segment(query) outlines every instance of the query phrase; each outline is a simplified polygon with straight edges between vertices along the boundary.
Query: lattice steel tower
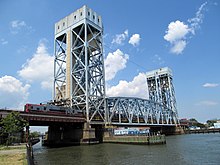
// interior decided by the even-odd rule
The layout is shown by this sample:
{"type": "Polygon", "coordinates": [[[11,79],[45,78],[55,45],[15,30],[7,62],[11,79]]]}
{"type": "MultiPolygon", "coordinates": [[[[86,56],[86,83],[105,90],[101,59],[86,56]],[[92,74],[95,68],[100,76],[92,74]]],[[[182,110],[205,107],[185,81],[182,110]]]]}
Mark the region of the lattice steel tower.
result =
{"type": "Polygon", "coordinates": [[[83,6],[83,7],[72,13],[55,24],[55,46],[54,79],[54,99],[57,104],[66,105],[71,106],[75,110],[82,111],[86,116],[87,122],[97,121],[105,121],[105,83],[104,70],[103,47],[103,28],[101,16],[87,7],[88,6],[83,6]]]}
{"type": "MultiPolygon", "coordinates": [[[[149,95],[149,99],[156,102],[161,103],[163,107],[165,107],[171,110],[172,114],[170,114],[170,116],[174,116],[177,120],[178,117],[176,103],[175,93],[173,83],[173,77],[171,69],[170,69],[167,67],[159,69],[148,72],[147,73],[147,80],[149,95]]],[[[175,120],[173,121],[176,123],[179,121],[175,120]]]]}

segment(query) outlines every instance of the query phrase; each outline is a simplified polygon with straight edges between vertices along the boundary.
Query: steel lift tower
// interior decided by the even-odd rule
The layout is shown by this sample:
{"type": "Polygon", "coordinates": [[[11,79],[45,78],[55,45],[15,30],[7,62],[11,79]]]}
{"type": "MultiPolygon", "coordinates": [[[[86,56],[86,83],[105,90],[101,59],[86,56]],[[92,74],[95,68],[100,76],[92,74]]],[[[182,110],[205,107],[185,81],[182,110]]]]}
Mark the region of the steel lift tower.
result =
{"type": "Polygon", "coordinates": [[[70,106],[73,110],[80,111],[85,114],[87,123],[91,123],[96,121],[105,122],[106,117],[105,104],[105,81],[104,70],[103,47],[103,43],[102,39],[103,35],[103,28],[101,16],[86,6],[83,7],[65,17],[55,24],[55,50],[54,73],[54,93],[53,98],[58,105],[70,106]]]}
{"type": "Polygon", "coordinates": [[[177,111],[175,93],[173,83],[173,77],[171,69],[170,69],[167,67],[163,68],[162,68],[148,72],[147,71],[146,77],[147,75],[147,80],[149,95],[149,100],[159,103],[165,108],[171,109],[170,110],[168,116],[169,120],[174,121],[175,124],[179,123],[178,122],[178,115],[177,111]]]}
{"type": "Polygon", "coordinates": [[[178,123],[178,119],[174,89],[172,81],[172,71],[168,68],[163,68],[146,73],[149,92],[149,99],[150,100],[132,97],[106,97],[105,92],[105,75],[104,68],[103,45],[103,28],[101,16],[86,6],[82,7],[59,21],[55,25],[55,49],[54,72],[54,93],[53,98],[55,105],[67,107],[68,111],[77,111],[82,113],[85,115],[86,119],[87,128],[94,124],[93,127],[97,126],[97,124],[104,125],[157,125],[165,125],[174,126],[178,123]]]}

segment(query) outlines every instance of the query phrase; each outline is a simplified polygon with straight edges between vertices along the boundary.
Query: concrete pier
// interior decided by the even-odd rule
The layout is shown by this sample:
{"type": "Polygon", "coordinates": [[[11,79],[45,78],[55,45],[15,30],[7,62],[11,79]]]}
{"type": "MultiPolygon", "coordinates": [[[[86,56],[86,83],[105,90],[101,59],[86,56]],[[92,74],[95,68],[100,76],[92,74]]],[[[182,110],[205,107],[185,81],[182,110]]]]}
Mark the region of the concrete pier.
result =
{"type": "Polygon", "coordinates": [[[100,142],[96,140],[95,132],[95,128],[91,128],[91,127],[88,123],[84,123],[83,134],[83,135],[80,141],[80,144],[97,144],[100,142]]]}
{"type": "Polygon", "coordinates": [[[91,128],[86,122],[85,124],[71,125],[57,125],[49,126],[48,133],[47,137],[43,140],[43,144],[47,146],[67,146],[71,145],[90,144],[96,144],[100,142],[96,140],[95,133],[95,128],[91,128]]]}
{"type": "Polygon", "coordinates": [[[105,137],[103,138],[103,142],[106,143],[115,143],[132,144],[144,144],[148,145],[159,144],[166,144],[166,140],[165,135],[152,135],[148,136],[119,136],[105,137]]]}

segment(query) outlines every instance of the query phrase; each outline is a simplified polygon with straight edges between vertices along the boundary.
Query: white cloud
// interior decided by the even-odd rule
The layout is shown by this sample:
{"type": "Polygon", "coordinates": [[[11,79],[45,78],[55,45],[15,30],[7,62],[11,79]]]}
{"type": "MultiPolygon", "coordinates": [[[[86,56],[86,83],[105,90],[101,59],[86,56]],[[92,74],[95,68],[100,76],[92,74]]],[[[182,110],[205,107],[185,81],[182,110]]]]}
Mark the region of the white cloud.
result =
{"type": "Polygon", "coordinates": [[[42,89],[50,89],[48,90],[52,89],[53,83],[52,85],[53,81],[53,77],[51,76],[52,77],[48,77],[48,80],[42,81],[41,84],[42,89]]]}
{"type": "Polygon", "coordinates": [[[129,42],[129,43],[133,45],[134,46],[140,45],[139,44],[140,42],[140,38],[141,39],[139,34],[134,34],[130,37],[129,42]]]}
{"type": "Polygon", "coordinates": [[[186,35],[187,34],[191,31],[190,30],[188,26],[189,25],[187,25],[182,22],[178,20],[174,22],[171,22],[168,26],[168,30],[166,32],[166,36],[165,34],[164,39],[170,42],[171,43],[175,43],[177,41],[184,39],[186,35]]]}
{"type": "Polygon", "coordinates": [[[120,45],[124,43],[123,42],[128,36],[128,30],[125,30],[124,33],[120,34],[115,34],[117,35],[113,38],[112,43],[114,44],[115,43],[120,45]]]}
{"type": "Polygon", "coordinates": [[[194,35],[196,30],[200,27],[200,25],[203,21],[204,16],[203,11],[205,10],[205,6],[209,3],[206,2],[202,4],[196,13],[196,16],[192,18],[188,19],[188,24],[184,23],[183,22],[178,20],[174,22],[171,22],[168,26],[168,31],[167,29],[163,38],[171,44],[171,50],[170,48],[171,53],[177,54],[177,55],[182,53],[186,46],[187,40],[188,40],[188,36],[193,34],[194,35]]]}
{"type": "Polygon", "coordinates": [[[10,22],[11,32],[13,34],[17,34],[20,30],[24,29],[28,31],[29,32],[33,31],[33,28],[31,26],[27,25],[25,21],[18,20],[14,20],[10,22]]]}
{"type": "Polygon", "coordinates": [[[129,56],[128,55],[123,53],[121,50],[117,49],[115,52],[111,53],[108,54],[106,58],[104,63],[105,65],[105,77],[106,81],[113,79],[117,73],[119,71],[125,68],[126,66],[127,61],[129,58],[129,56]]]}
{"type": "Polygon", "coordinates": [[[176,42],[175,43],[171,49],[170,51],[173,53],[179,55],[177,54],[181,54],[186,46],[186,41],[184,40],[180,40],[176,42]]]}
{"type": "Polygon", "coordinates": [[[202,101],[198,103],[195,104],[198,106],[214,106],[218,105],[218,102],[207,100],[203,101],[202,101]]]}
{"type": "Polygon", "coordinates": [[[188,21],[190,24],[191,30],[193,34],[195,34],[195,30],[199,28],[201,23],[203,22],[204,15],[203,12],[204,11],[206,6],[208,3],[209,2],[204,2],[200,7],[196,13],[196,16],[192,18],[188,19],[188,21]]]}
{"type": "Polygon", "coordinates": [[[19,71],[18,72],[19,76],[28,81],[31,82],[36,81],[34,82],[39,82],[41,83],[41,87],[45,89],[46,88],[50,89],[52,88],[53,70],[53,62],[54,58],[51,56],[50,56],[44,43],[42,42],[40,42],[36,51],[32,57],[32,58],[27,60],[25,64],[23,65],[21,70],[19,71]]]}
{"type": "Polygon", "coordinates": [[[186,45],[186,43],[185,39],[187,34],[191,31],[189,26],[178,20],[174,22],[169,23],[168,30],[167,29],[166,34],[164,37],[164,39],[171,43],[171,52],[175,54],[181,54],[184,49],[186,45]]]}
{"type": "Polygon", "coordinates": [[[22,109],[28,98],[29,93],[28,90],[30,87],[30,85],[28,84],[23,85],[23,83],[17,79],[11,76],[7,76],[7,75],[0,78],[0,108],[5,108],[5,107],[13,109],[22,109]]]}
{"type": "Polygon", "coordinates": [[[118,85],[110,87],[108,87],[106,92],[108,97],[121,96],[133,97],[146,98],[147,100],[148,96],[147,83],[146,79],[146,75],[143,73],[139,73],[138,75],[134,77],[132,81],[128,82],[123,80],[120,81],[118,85]]]}
{"type": "Polygon", "coordinates": [[[12,21],[11,22],[11,27],[14,28],[19,28],[27,26],[25,22],[23,21],[18,20],[14,20],[12,21]]]}
{"type": "Polygon", "coordinates": [[[207,83],[203,84],[203,87],[209,88],[213,88],[219,86],[219,84],[215,83],[207,83]]]}
{"type": "Polygon", "coordinates": [[[2,45],[4,45],[8,44],[8,41],[3,38],[0,40],[2,45]]]}

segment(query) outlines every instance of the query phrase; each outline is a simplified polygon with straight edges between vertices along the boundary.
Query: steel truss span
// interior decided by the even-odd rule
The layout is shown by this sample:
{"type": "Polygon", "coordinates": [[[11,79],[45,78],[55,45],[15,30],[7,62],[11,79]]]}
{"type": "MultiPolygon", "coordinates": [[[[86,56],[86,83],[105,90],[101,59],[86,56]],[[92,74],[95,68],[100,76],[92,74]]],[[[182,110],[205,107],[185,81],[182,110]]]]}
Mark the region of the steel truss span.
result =
{"type": "Polygon", "coordinates": [[[107,101],[107,105],[108,117],[109,124],[122,125],[176,125],[178,122],[177,114],[170,109],[165,107],[161,104],[150,100],[138,98],[128,97],[110,97],[105,101],[107,101]]]}

